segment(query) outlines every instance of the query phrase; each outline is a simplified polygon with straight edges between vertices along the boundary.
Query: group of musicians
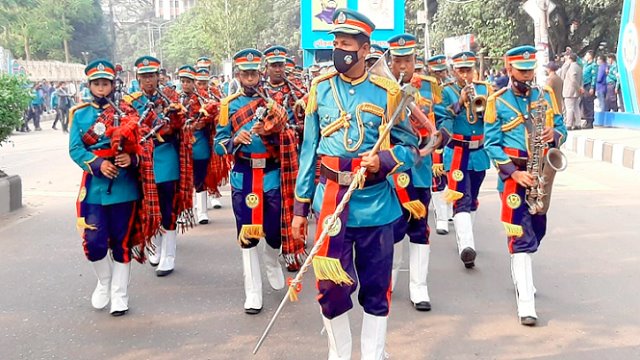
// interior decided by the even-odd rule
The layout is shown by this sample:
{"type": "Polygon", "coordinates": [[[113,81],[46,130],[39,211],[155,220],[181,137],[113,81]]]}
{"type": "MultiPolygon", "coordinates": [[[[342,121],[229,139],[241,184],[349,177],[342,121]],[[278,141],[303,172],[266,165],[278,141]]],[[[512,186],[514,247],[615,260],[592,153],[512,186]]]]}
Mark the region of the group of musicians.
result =
{"type": "Polygon", "coordinates": [[[430,234],[427,211],[433,201],[437,234],[447,234],[453,220],[460,260],[467,269],[475,267],[476,249],[474,222],[479,206],[478,193],[491,163],[499,172],[498,189],[502,204],[501,219],[506,230],[520,323],[533,327],[536,320],[531,254],[535,253],[546,231],[546,213],[531,211],[529,200],[539,184],[537,169],[531,161],[540,144],[544,151],[560,147],[567,133],[551,89],[532,86],[537,52],[531,45],[513,48],[504,55],[511,85],[493,94],[490,84],[475,80],[476,55],[465,51],[448,59],[443,54],[424,60],[416,55],[416,37],[404,33],[389,39],[389,62],[383,49],[369,42],[375,26],[366,16],[354,10],[338,9],[333,18],[334,69],[306,83],[283,47],[275,45],[265,50],[243,49],[232,57],[240,90],[225,97],[209,82],[211,61],[203,57],[178,69],[179,91],[160,83],[161,62],[152,56],[141,56],[135,63],[139,91],[116,96],[113,88],[118,73],[108,60],[94,60],[85,70],[93,100],[75,107],[71,112],[69,155],[84,171],[77,202],[77,222],[87,259],[92,263],[98,282],[90,301],[97,310],[110,305],[110,313],[116,317],[128,311],[128,289],[131,259],[152,264],[158,277],[169,275],[175,266],[178,233],[196,224],[207,224],[208,196],[220,197],[219,187],[229,182],[242,260],[245,293],[244,312],[257,315],[263,307],[261,270],[257,244],[264,238],[263,262],[269,284],[275,291],[286,287],[280,257],[289,271],[296,272],[310,261],[313,265],[323,321],[328,337],[329,359],[351,359],[352,341],[348,315],[352,305],[351,294],[359,287],[358,300],[364,311],[361,338],[362,359],[383,359],[391,295],[402,259],[404,238],[409,238],[409,299],[417,311],[432,310],[427,283],[430,252],[430,234]],[[320,245],[318,251],[308,256],[308,222],[312,214],[317,224],[314,238],[320,245]],[[542,123],[536,123],[536,109],[543,109],[542,123]],[[408,106],[407,89],[415,90],[408,106]]]}

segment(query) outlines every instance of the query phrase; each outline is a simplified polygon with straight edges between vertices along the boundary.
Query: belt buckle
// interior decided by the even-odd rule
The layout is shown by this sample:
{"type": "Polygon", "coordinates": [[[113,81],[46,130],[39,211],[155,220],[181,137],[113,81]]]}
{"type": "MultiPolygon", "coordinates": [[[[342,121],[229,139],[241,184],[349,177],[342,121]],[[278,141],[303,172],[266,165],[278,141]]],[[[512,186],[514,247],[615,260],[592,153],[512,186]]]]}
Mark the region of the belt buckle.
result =
{"type": "Polygon", "coordinates": [[[255,169],[262,169],[266,168],[266,159],[262,158],[257,158],[259,159],[252,158],[251,161],[251,167],[255,169]]]}
{"type": "Polygon", "coordinates": [[[350,172],[344,172],[342,171],[337,173],[338,177],[338,184],[342,186],[347,186],[351,185],[353,178],[353,174],[350,172]]]}
{"type": "Polygon", "coordinates": [[[469,149],[478,149],[480,145],[480,141],[478,140],[472,140],[474,141],[469,141],[469,149]]]}

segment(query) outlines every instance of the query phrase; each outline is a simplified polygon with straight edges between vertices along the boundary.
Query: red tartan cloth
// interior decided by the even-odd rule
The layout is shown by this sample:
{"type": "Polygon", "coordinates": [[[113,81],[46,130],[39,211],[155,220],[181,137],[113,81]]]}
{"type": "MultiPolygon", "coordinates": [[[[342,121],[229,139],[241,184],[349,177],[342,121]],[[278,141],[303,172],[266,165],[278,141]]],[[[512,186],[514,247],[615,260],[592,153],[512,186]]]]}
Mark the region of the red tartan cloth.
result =
{"type": "MultiPolygon", "coordinates": [[[[286,111],[282,106],[272,105],[264,120],[266,129],[271,128],[279,134],[279,146],[275,147],[263,141],[268,152],[278,157],[280,161],[281,175],[280,180],[282,205],[281,224],[282,253],[289,270],[294,271],[299,269],[307,256],[304,241],[296,241],[293,237],[291,225],[293,217],[293,211],[295,184],[298,171],[298,162],[297,145],[295,133],[286,126],[288,119],[286,111]]],[[[231,118],[233,133],[237,132],[241,127],[253,120],[256,109],[265,103],[260,98],[251,102],[237,111],[231,118]]]]}
{"type": "MultiPolygon", "coordinates": [[[[212,154],[209,162],[207,174],[205,181],[205,187],[210,194],[219,196],[220,194],[219,187],[226,185],[228,182],[231,164],[232,155],[221,156],[212,151],[212,154]]],[[[205,107],[205,109],[209,115],[206,120],[210,130],[209,144],[212,150],[213,149],[220,109],[220,104],[213,99],[210,100],[205,107]]],[[[203,89],[202,93],[207,93],[203,89]]]]}

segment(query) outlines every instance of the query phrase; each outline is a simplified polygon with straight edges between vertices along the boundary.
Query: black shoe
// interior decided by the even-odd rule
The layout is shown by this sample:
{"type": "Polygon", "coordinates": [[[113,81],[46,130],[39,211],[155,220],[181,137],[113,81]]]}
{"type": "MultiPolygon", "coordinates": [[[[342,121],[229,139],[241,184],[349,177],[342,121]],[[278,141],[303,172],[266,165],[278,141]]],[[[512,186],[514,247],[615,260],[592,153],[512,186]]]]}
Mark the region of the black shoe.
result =
{"type": "Polygon", "coordinates": [[[155,263],[149,262],[149,263],[152,267],[156,267],[160,264],[159,263],[155,263]]]}
{"type": "Polygon", "coordinates": [[[412,303],[414,307],[417,311],[429,311],[431,310],[431,306],[430,302],[426,301],[422,301],[424,302],[412,303]]]}
{"type": "Polygon", "coordinates": [[[473,248],[468,247],[464,249],[463,250],[460,255],[460,258],[464,264],[465,268],[469,269],[474,267],[475,265],[476,252],[473,248]]]}
{"type": "Polygon", "coordinates": [[[209,222],[209,220],[205,219],[201,220],[200,219],[199,224],[200,224],[202,225],[210,223],[209,222]]]}
{"type": "Polygon", "coordinates": [[[446,230],[440,229],[436,229],[436,233],[440,235],[447,235],[449,232],[446,230]]]}
{"type": "Polygon", "coordinates": [[[172,273],[173,271],[173,269],[169,269],[171,270],[156,270],[156,273],[157,277],[163,277],[168,275],[172,273]]]}
{"type": "Polygon", "coordinates": [[[591,124],[587,124],[589,125],[586,125],[582,128],[585,129],[593,129],[593,125],[591,124]]]}
{"type": "Polygon", "coordinates": [[[42,131],[42,128],[38,127],[34,130],[37,131],[42,131]]]}
{"type": "Polygon", "coordinates": [[[262,308],[258,309],[249,308],[244,310],[246,314],[253,315],[259,314],[261,312],[262,308]]]}
{"type": "Polygon", "coordinates": [[[526,316],[524,317],[520,317],[520,321],[521,325],[528,326],[535,326],[537,322],[537,318],[530,316],[526,316]]]}
{"type": "Polygon", "coordinates": [[[59,130],[54,126],[52,126],[53,131],[54,130],[59,130]]]}
{"type": "Polygon", "coordinates": [[[111,315],[115,317],[117,317],[122,316],[126,314],[128,310],[120,310],[122,311],[117,311],[111,312],[111,315]]]}

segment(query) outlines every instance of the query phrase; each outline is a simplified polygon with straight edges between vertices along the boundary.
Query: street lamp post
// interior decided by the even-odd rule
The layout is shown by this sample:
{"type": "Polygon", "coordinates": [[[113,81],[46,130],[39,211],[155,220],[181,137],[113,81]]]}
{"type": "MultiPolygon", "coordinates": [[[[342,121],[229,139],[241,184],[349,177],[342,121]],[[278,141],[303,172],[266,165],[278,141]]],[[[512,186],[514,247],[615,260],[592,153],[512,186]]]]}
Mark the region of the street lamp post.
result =
{"type": "Polygon", "coordinates": [[[82,50],[81,54],[83,57],[85,65],[89,64],[88,63],[88,60],[89,52],[83,51],[82,50]]]}

